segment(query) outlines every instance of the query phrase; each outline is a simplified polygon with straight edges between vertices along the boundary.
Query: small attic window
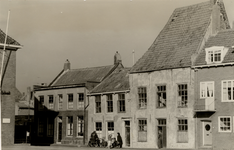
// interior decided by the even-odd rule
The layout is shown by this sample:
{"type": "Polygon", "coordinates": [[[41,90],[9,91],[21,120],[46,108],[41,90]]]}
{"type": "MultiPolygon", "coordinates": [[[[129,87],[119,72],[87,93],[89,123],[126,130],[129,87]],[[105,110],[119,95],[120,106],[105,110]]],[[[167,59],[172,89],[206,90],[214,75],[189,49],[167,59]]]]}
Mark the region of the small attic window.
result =
{"type": "Polygon", "coordinates": [[[218,47],[216,46],[214,47],[207,48],[205,49],[206,53],[206,60],[207,64],[217,63],[221,63],[223,61],[225,54],[226,56],[227,48],[223,47],[224,46],[218,47]]]}

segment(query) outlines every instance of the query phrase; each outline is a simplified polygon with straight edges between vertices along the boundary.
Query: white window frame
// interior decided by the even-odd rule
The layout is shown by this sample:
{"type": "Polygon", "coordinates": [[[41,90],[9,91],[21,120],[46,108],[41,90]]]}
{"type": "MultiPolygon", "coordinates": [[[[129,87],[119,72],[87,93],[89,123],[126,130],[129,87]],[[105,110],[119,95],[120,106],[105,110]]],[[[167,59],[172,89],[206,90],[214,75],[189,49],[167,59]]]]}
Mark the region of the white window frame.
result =
{"type": "Polygon", "coordinates": [[[84,136],[84,120],[84,116],[77,116],[77,137],[83,137],[84,136]],[[79,130],[80,131],[80,127],[82,126],[82,128],[83,132],[82,130],[81,133],[83,133],[83,136],[78,135],[79,130]],[[83,120],[79,120],[79,117],[82,117],[83,120]]]}
{"type": "Polygon", "coordinates": [[[54,109],[54,96],[52,95],[48,95],[48,108],[50,109],[54,109]],[[50,99],[52,96],[52,103],[50,103],[50,99]]]}
{"type": "Polygon", "coordinates": [[[232,132],[233,122],[232,117],[230,116],[219,116],[218,119],[218,132],[224,133],[228,133],[232,132]],[[222,118],[230,118],[230,130],[224,131],[223,131],[219,128],[221,128],[220,123],[221,123],[220,119],[222,118]]]}
{"type": "Polygon", "coordinates": [[[215,88],[214,90],[215,86],[214,83],[215,85],[214,81],[203,81],[205,82],[200,82],[200,97],[201,99],[205,98],[213,98],[215,97],[215,88]],[[202,85],[203,84],[206,86],[204,87],[207,88],[207,85],[212,83],[213,84],[212,88],[213,86],[213,96],[211,97],[210,96],[208,97],[207,94],[207,89],[206,89],[205,90],[204,96],[202,96],[202,88],[203,90],[202,85]]]}
{"type": "Polygon", "coordinates": [[[206,60],[207,64],[220,63],[223,61],[224,57],[226,54],[228,49],[223,46],[212,46],[214,47],[210,47],[205,49],[206,53],[206,60]],[[220,61],[215,61],[215,54],[217,54],[217,52],[220,53],[220,61]],[[213,55],[212,54],[213,59],[212,62],[210,56],[211,52],[213,55]],[[219,51],[221,52],[218,52],[219,51]]]}
{"type": "MultiPolygon", "coordinates": [[[[73,136],[74,128],[74,121],[73,116],[67,116],[66,119],[66,136],[68,137],[72,137],[73,136]],[[71,135],[69,134],[68,136],[68,117],[72,117],[72,129],[69,130],[72,130],[71,135]]],[[[69,125],[70,125],[70,124],[69,123],[69,125]]]]}
{"type": "Polygon", "coordinates": [[[72,93],[68,93],[67,96],[67,109],[71,110],[74,109],[73,105],[74,107],[74,94],[72,93]],[[72,98],[73,101],[71,102],[69,102],[69,95],[72,95],[73,99],[72,98]],[[69,107],[70,106],[71,106],[73,107],[69,107]]]}
{"type": "MultiPolygon", "coordinates": [[[[222,95],[221,93],[222,97],[222,102],[234,102],[234,80],[222,80],[221,82],[222,88],[221,86],[222,90],[221,89],[222,93],[222,95]],[[226,99],[224,99],[224,82],[226,82],[226,89],[228,86],[228,82],[231,82],[231,99],[230,100],[226,99]]],[[[227,93],[227,97],[228,95],[228,88],[226,92],[227,92],[226,95],[227,93]]]]}
{"type": "Polygon", "coordinates": [[[95,122],[94,123],[94,128],[99,138],[102,138],[103,125],[102,121],[97,121],[95,122]],[[97,130],[97,128],[95,127],[97,127],[96,124],[97,123],[101,123],[101,130],[97,130]]]}
{"type": "Polygon", "coordinates": [[[137,90],[138,94],[137,92],[138,96],[138,108],[141,109],[147,109],[147,87],[143,86],[141,86],[137,88],[138,92],[137,90]]]}
{"type": "MultiPolygon", "coordinates": [[[[102,95],[95,95],[94,98],[95,99],[94,101],[95,105],[94,103],[95,108],[94,106],[94,112],[95,114],[99,114],[102,113],[102,95]],[[100,96],[100,112],[97,112],[97,102],[99,103],[99,101],[97,101],[96,96],[97,97],[98,96],[100,96]]],[[[99,107],[98,106],[98,108],[99,108],[99,107]]]]}
{"type": "Polygon", "coordinates": [[[84,101],[85,97],[84,93],[78,93],[77,96],[77,108],[80,109],[84,109],[84,101]],[[83,101],[79,101],[82,99],[80,99],[81,97],[79,96],[83,95],[83,101]]]}
{"type": "Polygon", "coordinates": [[[53,127],[54,123],[49,121],[52,121],[50,119],[52,118],[47,118],[47,135],[48,137],[52,137],[54,135],[53,131],[54,133],[54,125],[53,127]],[[53,124],[50,124],[51,123],[53,124]],[[50,132],[51,132],[51,133],[50,134],[50,132]]]}
{"type": "Polygon", "coordinates": [[[63,106],[63,94],[58,94],[58,110],[62,110],[63,106]],[[61,97],[60,98],[60,96],[61,96],[61,97]],[[60,106],[61,106],[61,107],[60,108],[60,106]]]}
{"type": "Polygon", "coordinates": [[[115,122],[112,120],[110,120],[106,122],[106,130],[107,136],[105,137],[108,137],[111,133],[112,135],[112,139],[114,136],[115,126],[115,122]],[[109,130],[108,122],[109,123],[113,123],[113,130],[109,130]]]}
{"type": "Polygon", "coordinates": [[[44,109],[45,103],[45,96],[44,95],[40,95],[39,98],[38,109],[40,110],[44,109]],[[42,99],[40,98],[43,98],[43,104],[41,101],[42,99]]]}
{"type": "Polygon", "coordinates": [[[106,113],[113,113],[114,111],[114,105],[113,107],[114,103],[113,100],[114,96],[111,94],[107,94],[106,97],[106,113]],[[109,104],[111,105],[108,105],[109,104]],[[110,110],[112,111],[109,111],[110,110]]]}

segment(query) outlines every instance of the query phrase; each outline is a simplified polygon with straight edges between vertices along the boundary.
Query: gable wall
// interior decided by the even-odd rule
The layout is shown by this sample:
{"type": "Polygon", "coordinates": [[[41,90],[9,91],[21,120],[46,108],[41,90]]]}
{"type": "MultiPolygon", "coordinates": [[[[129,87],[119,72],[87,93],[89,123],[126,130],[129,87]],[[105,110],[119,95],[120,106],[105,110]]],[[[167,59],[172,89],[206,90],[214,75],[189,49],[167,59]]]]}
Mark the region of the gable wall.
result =
{"type": "Polygon", "coordinates": [[[193,148],[195,145],[195,124],[193,116],[194,92],[194,72],[188,68],[182,69],[176,69],[168,70],[156,71],[149,73],[130,74],[130,94],[131,98],[132,106],[131,112],[134,122],[131,127],[132,127],[133,137],[133,147],[150,148],[157,148],[157,120],[155,119],[163,118],[167,120],[167,148],[193,148]],[[188,118],[188,143],[177,143],[177,126],[178,118],[188,118]],[[177,87],[179,83],[184,83],[188,85],[188,108],[177,108],[177,96],[177,87]],[[167,108],[156,108],[156,91],[157,85],[161,84],[166,84],[167,92],[167,108]],[[138,119],[145,118],[147,119],[147,142],[138,142],[138,119]],[[143,86],[147,88],[147,109],[138,109],[138,97],[137,88],[143,86]]]}

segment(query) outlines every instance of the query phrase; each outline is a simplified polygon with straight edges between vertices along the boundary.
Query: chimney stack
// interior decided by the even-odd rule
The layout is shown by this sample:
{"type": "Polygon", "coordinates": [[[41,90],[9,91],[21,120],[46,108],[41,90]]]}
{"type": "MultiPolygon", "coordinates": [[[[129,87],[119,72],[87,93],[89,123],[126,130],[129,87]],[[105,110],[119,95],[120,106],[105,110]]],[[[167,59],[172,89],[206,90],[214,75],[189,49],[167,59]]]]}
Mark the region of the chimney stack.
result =
{"type": "Polygon", "coordinates": [[[215,2],[215,3],[212,7],[212,19],[211,23],[212,27],[212,35],[216,34],[219,30],[220,32],[220,8],[218,4],[217,6],[216,0],[214,0],[215,2]]]}
{"type": "Polygon", "coordinates": [[[67,59],[64,64],[64,71],[70,70],[70,63],[68,59],[67,59]]]}
{"type": "Polygon", "coordinates": [[[232,29],[234,29],[234,20],[232,23],[232,29]]]}
{"type": "Polygon", "coordinates": [[[118,52],[117,50],[114,56],[114,65],[121,63],[122,63],[121,57],[119,53],[118,52]]]}

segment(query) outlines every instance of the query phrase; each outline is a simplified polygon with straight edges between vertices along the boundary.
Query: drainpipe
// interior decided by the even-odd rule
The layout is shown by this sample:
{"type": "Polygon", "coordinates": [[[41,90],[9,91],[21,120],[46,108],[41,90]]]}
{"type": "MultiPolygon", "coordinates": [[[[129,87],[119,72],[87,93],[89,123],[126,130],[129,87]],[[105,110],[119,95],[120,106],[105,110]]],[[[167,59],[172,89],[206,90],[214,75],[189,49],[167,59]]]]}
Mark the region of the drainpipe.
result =
{"type": "MultiPolygon", "coordinates": [[[[198,147],[198,142],[197,144],[198,139],[197,141],[198,137],[197,124],[198,123],[197,118],[197,113],[195,111],[195,110],[194,110],[195,113],[195,149],[199,148],[198,147]]],[[[195,104],[196,106],[197,96],[198,89],[197,76],[198,71],[195,67],[194,72],[195,70],[195,84],[194,82],[195,86],[195,94],[194,98],[195,96],[195,101],[194,106],[195,106],[194,108],[195,109],[195,107],[196,107],[195,104]]]]}
{"type": "Polygon", "coordinates": [[[87,94],[86,85],[84,91],[85,95],[84,106],[84,113],[83,111],[84,115],[84,130],[83,141],[83,145],[85,145],[86,131],[86,126],[85,128],[86,124],[86,110],[89,105],[89,95],[87,94]],[[86,96],[88,100],[88,103],[86,107],[86,104],[86,96]],[[88,96],[87,97],[87,95],[88,95],[88,96]]]}

